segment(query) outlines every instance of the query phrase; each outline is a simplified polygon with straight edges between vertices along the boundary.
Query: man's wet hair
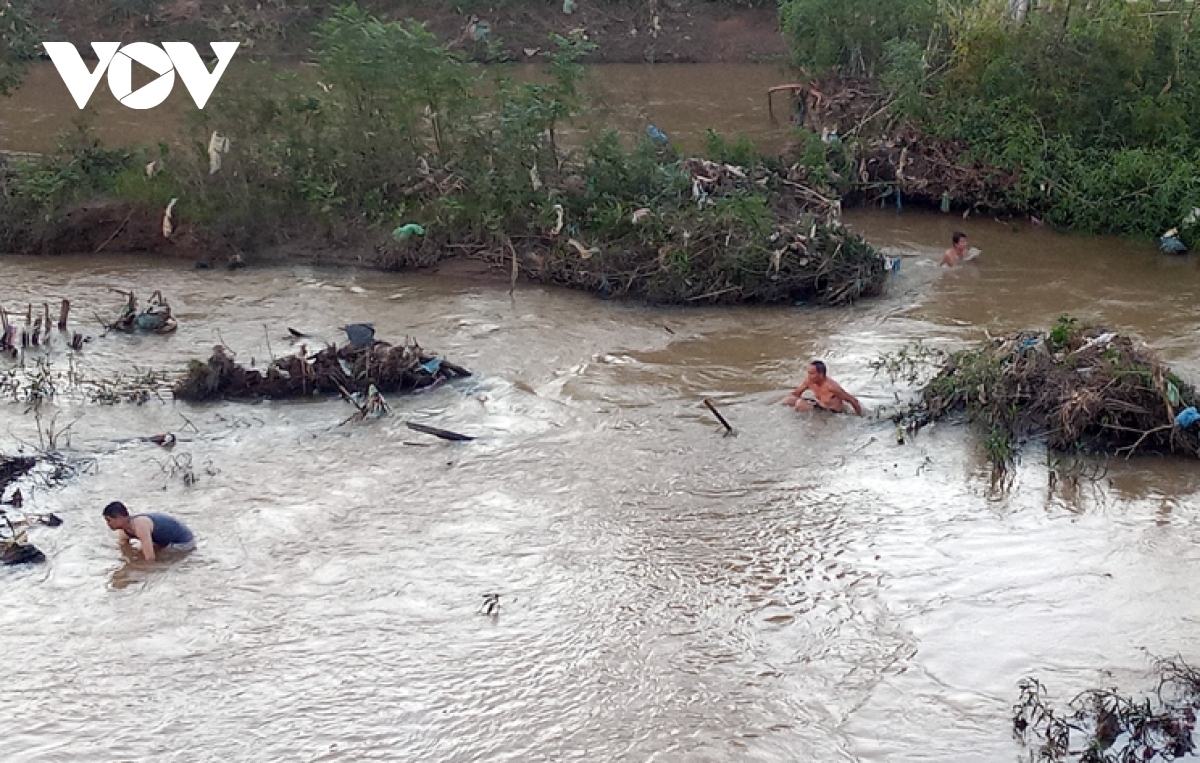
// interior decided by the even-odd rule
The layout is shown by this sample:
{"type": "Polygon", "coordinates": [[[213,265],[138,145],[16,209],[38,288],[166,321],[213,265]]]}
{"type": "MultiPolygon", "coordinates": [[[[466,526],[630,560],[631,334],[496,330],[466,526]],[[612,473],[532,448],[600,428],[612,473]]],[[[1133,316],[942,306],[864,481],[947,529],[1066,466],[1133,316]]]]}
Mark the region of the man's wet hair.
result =
{"type": "Polygon", "coordinates": [[[129,516],[129,512],[127,508],[122,502],[114,501],[105,506],[102,513],[103,517],[118,517],[129,516]]]}
{"type": "Polygon", "coordinates": [[[960,231],[955,231],[952,236],[952,244],[957,244],[963,239],[967,238],[966,234],[960,231]]]}
{"type": "Polygon", "coordinates": [[[820,374],[825,375],[827,374],[827,370],[826,365],[823,361],[819,360],[813,360],[810,365],[816,369],[820,374]]]}

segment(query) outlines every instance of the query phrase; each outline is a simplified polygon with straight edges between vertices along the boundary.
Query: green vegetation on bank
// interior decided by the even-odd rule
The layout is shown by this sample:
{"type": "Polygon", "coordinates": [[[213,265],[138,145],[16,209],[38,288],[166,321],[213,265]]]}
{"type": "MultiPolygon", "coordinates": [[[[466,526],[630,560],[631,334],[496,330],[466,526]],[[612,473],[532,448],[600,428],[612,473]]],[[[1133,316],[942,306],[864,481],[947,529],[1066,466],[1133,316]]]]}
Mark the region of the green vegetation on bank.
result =
{"type": "Polygon", "coordinates": [[[947,139],[964,141],[975,159],[1019,173],[1003,202],[1010,210],[1043,213],[1050,222],[1088,231],[1157,234],[1178,224],[1200,200],[1200,56],[1200,42],[1193,32],[1197,4],[1188,0],[1096,0],[1087,3],[1064,0],[916,0],[782,0],[781,15],[797,63],[815,74],[834,66],[845,74],[873,76],[891,92],[893,115],[911,120],[926,132],[947,139]]]}
{"type": "Polygon", "coordinates": [[[0,250],[44,250],[64,247],[62,232],[94,199],[114,200],[160,216],[174,198],[173,229],[187,224],[234,250],[251,253],[284,241],[302,239],[374,244],[373,264],[388,266],[428,265],[448,256],[473,256],[537,279],[580,287],[600,294],[684,303],[804,301],[842,303],[882,289],[885,261],[874,249],[836,223],[837,204],[798,169],[759,156],[747,142],[710,137],[711,160],[680,157],[671,147],[643,137],[633,143],[603,132],[575,150],[562,147],[559,130],[586,107],[578,89],[588,44],[579,38],[552,38],[556,51],[543,79],[531,83],[486,75],[412,21],[385,22],[354,6],[346,6],[321,25],[316,37],[314,65],[298,74],[263,67],[261,74],[224,83],[196,119],[189,150],[116,151],[97,145],[84,130],[69,137],[55,156],[0,164],[0,250]],[[209,151],[215,133],[232,141],[218,168],[209,151]]]}
{"type": "Polygon", "coordinates": [[[0,98],[13,90],[20,82],[24,64],[36,56],[38,41],[38,28],[32,19],[33,3],[29,0],[0,0],[0,98]]]}

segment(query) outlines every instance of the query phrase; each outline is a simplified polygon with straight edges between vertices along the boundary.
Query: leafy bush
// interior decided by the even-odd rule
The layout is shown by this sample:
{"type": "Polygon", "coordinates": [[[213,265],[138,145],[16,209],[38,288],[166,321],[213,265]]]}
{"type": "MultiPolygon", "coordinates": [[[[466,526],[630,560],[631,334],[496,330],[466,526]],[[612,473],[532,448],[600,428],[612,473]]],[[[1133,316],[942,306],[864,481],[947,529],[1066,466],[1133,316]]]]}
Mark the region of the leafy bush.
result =
{"type": "Polygon", "coordinates": [[[34,58],[37,54],[40,31],[32,20],[33,4],[31,0],[0,0],[0,97],[7,95],[19,84],[25,63],[34,58]]]}
{"type": "Polygon", "coordinates": [[[834,67],[853,73],[878,74],[882,68],[886,43],[890,41],[910,41],[925,47],[938,23],[938,0],[890,0],[886,3],[875,0],[783,0],[780,5],[781,19],[791,44],[794,59],[798,65],[820,71],[834,67]]]}
{"type": "MultiPolygon", "coordinates": [[[[884,282],[883,260],[873,248],[829,219],[837,205],[799,198],[794,189],[808,176],[762,156],[744,135],[731,140],[710,132],[707,149],[715,161],[681,157],[643,137],[627,146],[615,133],[603,133],[577,151],[558,146],[558,130],[585,108],[578,84],[585,71],[578,61],[591,47],[580,37],[551,37],[555,52],[543,78],[530,82],[485,74],[412,21],[384,22],[352,5],[335,10],[316,32],[315,65],[293,74],[267,70],[229,82],[195,118],[193,141],[181,152],[109,152],[94,144],[24,169],[12,180],[0,173],[1,198],[12,220],[42,219],[52,227],[72,202],[88,195],[108,196],[157,213],[170,198],[179,198],[178,219],[201,223],[204,231],[246,250],[300,235],[371,241],[383,266],[431,264],[449,252],[466,253],[542,278],[607,294],[680,302],[807,300],[842,304],[880,291],[884,282]],[[219,171],[210,172],[208,148],[214,132],[233,141],[219,171]],[[419,223],[421,236],[387,235],[407,223],[419,223]],[[159,173],[147,178],[144,167],[152,157],[159,173]]],[[[818,140],[805,151],[826,168],[826,147],[818,140]]],[[[8,231],[8,242],[28,234],[8,231]]]]}
{"type": "Polygon", "coordinates": [[[706,156],[713,161],[737,165],[745,167],[752,167],[761,161],[762,154],[758,151],[749,137],[740,133],[735,139],[730,140],[722,136],[710,127],[706,132],[705,151],[706,156]]]}
{"type": "Polygon", "coordinates": [[[836,66],[846,72],[873,72],[893,95],[892,112],[912,119],[934,135],[965,142],[974,158],[1015,172],[1017,181],[1005,198],[1015,211],[1038,211],[1055,223],[1095,232],[1161,233],[1200,203],[1200,112],[1193,107],[1200,99],[1200,41],[1193,33],[1197,5],[1189,0],[1099,0],[1087,3],[1035,3],[1022,21],[1011,17],[1008,0],[898,0],[884,4],[822,0],[784,0],[781,8],[798,62],[818,67],[836,66]]]}

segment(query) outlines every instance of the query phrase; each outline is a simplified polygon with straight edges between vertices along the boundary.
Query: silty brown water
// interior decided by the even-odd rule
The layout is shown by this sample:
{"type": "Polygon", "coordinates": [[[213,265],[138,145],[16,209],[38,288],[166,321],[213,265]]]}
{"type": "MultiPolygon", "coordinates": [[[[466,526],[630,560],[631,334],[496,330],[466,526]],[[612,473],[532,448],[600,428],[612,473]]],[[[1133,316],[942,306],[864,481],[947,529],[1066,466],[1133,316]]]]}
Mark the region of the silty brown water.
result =
{"type": "MultiPolygon", "coordinates": [[[[608,303],[568,292],[431,279],[425,277],[291,268],[206,273],[138,259],[80,257],[0,260],[7,306],[71,295],[79,322],[120,302],[109,287],[164,288],[183,324],[173,337],[98,337],[74,363],[84,378],[180,367],[219,341],[257,362],[294,349],[283,338],[289,325],[333,340],[341,323],[373,319],[382,338],[410,335],[476,370],[476,378],[422,397],[393,400],[395,416],[369,425],[337,426],[349,411],[339,400],[258,404],[95,406],[63,392],[61,422],[75,420],[70,451],[95,465],[63,489],[27,488],[33,510],[59,512],[68,524],[34,533],[51,560],[44,567],[4,571],[1,643],[8,658],[1,723],[14,760],[370,760],[1013,760],[1008,713],[1019,677],[1036,674],[1063,700],[1086,686],[1116,684],[1132,691],[1152,689],[1149,656],[1189,652],[1196,611],[1197,475],[1190,461],[1112,461],[1102,482],[1052,492],[1040,454],[1029,450],[1009,495],[992,493],[979,443],[958,427],[938,427],[901,448],[887,421],[798,415],[773,404],[815,355],[874,412],[893,402],[893,388],[867,368],[877,354],[916,338],[940,345],[1051,320],[1064,309],[1142,334],[1188,376],[1199,372],[1191,260],[1166,260],[1142,246],[925,215],[853,214],[851,223],[908,256],[889,297],[839,312],[801,309],[663,310],[608,303]],[[187,559],[153,568],[123,559],[97,513],[111,499],[175,513],[197,530],[201,548],[187,559]],[[964,226],[985,255],[954,272],[932,265],[953,226],[964,226]],[[401,423],[410,418],[481,436],[474,444],[421,441],[401,423]],[[699,403],[714,398],[740,432],[728,439],[699,403]],[[133,438],[170,429],[183,440],[170,454],[133,438]],[[189,457],[199,481],[189,488],[170,473],[169,457],[189,457]],[[498,618],[478,615],[484,593],[502,595],[498,618]]],[[[8,441],[36,442],[35,420],[16,403],[5,403],[8,441]]]]}
{"type": "MultiPolygon", "coordinates": [[[[1142,335],[1186,377],[1200,378],[1195,259],[1162,257],[1145,243],[1057,235],[1043,229],[915,213],[855,212],[848,222],[905,259],[888,297],[836,312],[801,309],[665,310],[609,303],[575,293],[415,276],[288,267],[221,273],[131,257],[0,258],[5,307],[72,297],[78,326],[120,304],[109,288],[164,289],[182,323],[172,337],[99,337],[70,365],[61,345],[50,353],[54,368],[93,379],[180,368],[219,342],[257,363],[296,348],[284,339],[289,325],[333,341],[341,324],[371,319],[385,340],[409,335],[475,370],[477,377],[421,397],[393,399],[394,416],[371,424],[338,426],[350,411],[340,400],[255,404],[99,406],[63,382],[58,425],[74,421],[69,452],[89,467],[62,490],[27,484],[28,509],[60,513],[67,525],[33,531],[48,564],[0,572],[0,646],[8,659],[0,699],[7,760],[689,760],[995,761],[1017,759],[1009,715],[1019,677],[1036,674],[1061,702],[1090,686],[1152,691],[1150,657],[1180,654],[1194,664],[1199,530],[1195,464],[1170,460],[1111,460],[1101,481],[1051,489],[1042,453],[1028,449],[1008,494],[993,492],[979,442],[959,427],[941,425],[898,447],[887,419],[797,415],[774,404],[815,355],[875,414],[895,402],[896,389],[870,372],[869,361],[914,339],[950,347],[991,332],[1049,325],[1064,311],[1142,335]],[[98,512],[111,499],[177,514],[197,531],[200,548],[184,560],[151,567],[123,558],[98,512]],[[934,266],[954,229],[963,228],[984,255],[953,272],[934,266]],[[466,445],[425,440],[402,425],[411,419],[481,436],[466,445]],[[700,402],[716,400],[740,434],[726,439],[700,402]],[[136,438],[167,430],[182,440],[170,453],[136,438]],[[485,593],[501,594],[499,617],[478,615],[485,593]],[[176,468],[188,458],[199,481],[186,488],[176,468]]],[[[38,440],[36,420],[16,401],[1,405],[7,451],[38,440]]]]}
{"type": "MultiPolygon", "coordinates": [[[[692,151],[702,148],[708,127],[732,137],[743,132],[763,149],[779,149],[787,142],[793,105],[782,93],[774,95],[774,121],[768,111],[767,88],[791,81],[785,70],[773,65],[737,64],[642,65],[613,64],[591,67],[583,88],[593,106],[592,117],[563,132],[568,142],[582,142],[588,131],[611,127],[642,134],[650,123],[665,131],[674,143],[692,151]]],[[[195,107],[182,84],[177,82],[167,102],[151,110],[139,111],[122,106],[111,95],[103,78],[89,101],[87,111],[81,113],[52,64],[44,63],[29,67],[24,85],[14,96],[0,101],[0,150],[48,151],[54,148],[58,135],[80,120],[92,126],[97,137],[109,144],[139,146],[179,140],[185,135],[195,107]]],[[[231,63],[216,92],[242,78],[261,75],[240,53],[231,63]]],[[[491,72],[526,79],[539,77],[540,68],[532,65],[493,68],[491,72]]],[[[236,125],[224,129],[237,140],[236,125]]]]}

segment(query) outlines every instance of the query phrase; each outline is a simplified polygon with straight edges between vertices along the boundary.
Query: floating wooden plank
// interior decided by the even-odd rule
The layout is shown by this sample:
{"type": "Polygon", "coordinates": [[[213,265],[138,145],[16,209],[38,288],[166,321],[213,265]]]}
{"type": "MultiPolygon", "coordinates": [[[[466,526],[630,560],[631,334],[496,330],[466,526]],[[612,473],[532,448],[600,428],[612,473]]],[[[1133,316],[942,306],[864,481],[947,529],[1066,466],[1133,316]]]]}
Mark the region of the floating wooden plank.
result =
{"type": "Polygon", "coordinates": [[[447,440],[454,441],[472,441],[477,438],[450,431],[413,422],[406,422],[406,426],[412,430],[431,435],[447,440]]]}

